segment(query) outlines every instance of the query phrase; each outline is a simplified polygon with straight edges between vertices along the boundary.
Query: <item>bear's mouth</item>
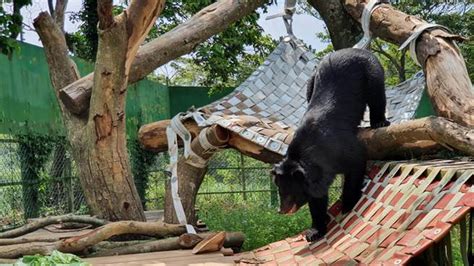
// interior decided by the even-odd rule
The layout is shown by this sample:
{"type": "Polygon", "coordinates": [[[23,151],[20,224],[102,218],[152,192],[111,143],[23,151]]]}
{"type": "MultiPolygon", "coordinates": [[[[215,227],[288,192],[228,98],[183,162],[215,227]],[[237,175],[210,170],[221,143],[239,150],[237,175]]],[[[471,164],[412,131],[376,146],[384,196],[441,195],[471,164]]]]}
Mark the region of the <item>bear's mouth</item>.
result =
{"type": "Polygon", "coordinates": [[[279,213],[282,214],[290,215],[293,214],[299,210],[299,206],[295,203],[295,204],[288,206],[282,209],[281,207],[279,213]]]}

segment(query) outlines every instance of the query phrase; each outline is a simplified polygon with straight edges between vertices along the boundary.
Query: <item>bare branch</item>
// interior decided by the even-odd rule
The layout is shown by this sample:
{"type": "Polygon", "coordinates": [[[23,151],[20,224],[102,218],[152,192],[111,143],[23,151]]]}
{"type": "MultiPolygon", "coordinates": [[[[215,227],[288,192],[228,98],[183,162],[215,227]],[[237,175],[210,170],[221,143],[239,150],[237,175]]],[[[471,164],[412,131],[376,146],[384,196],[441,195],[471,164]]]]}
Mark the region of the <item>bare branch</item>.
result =
{"type": "Polygon", "coordinates": [[[55,21],[60,29],[64,32],[64,31],[65,11],[67,6],[68,0],[56,0],[56,4],[54,12],[54,16],[55,21]]]}
{"type": "MultiPolygon", "coordinates": [[[[237,20],[250,13],[267,1],[265,0],[241,1],[223,0],[210,5],[194,15],[191,19],[156,39],[140,47],[135,59],[131,67],[129,78],[129,83],[133,83],[140,80],[160,66],[165,64],[170,61],[190,52],[200,43],[205,41],[210,37],[222,31],[237,20]]],[[[89,74],[83,78],[78,83],[74,83],[61,90],[60,95],[61,99],[71,112],[78,114],[82,113],[88,109],[91,90],[93,83],[93,75],[89,74]]]]}

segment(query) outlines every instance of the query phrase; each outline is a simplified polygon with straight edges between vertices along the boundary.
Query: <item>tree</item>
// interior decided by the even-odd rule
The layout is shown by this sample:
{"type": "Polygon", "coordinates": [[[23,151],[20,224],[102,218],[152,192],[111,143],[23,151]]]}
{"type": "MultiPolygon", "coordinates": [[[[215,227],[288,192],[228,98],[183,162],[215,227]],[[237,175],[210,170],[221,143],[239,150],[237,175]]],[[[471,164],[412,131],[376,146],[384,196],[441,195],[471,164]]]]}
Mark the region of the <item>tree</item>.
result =
{"type": "MultiPolygon", "coordinates": [[[[180,25],[139,47],[154,24],[164,5],[164,1],[135,0],[121,13],[115,16],[112,1],[97,1],[98,27],[98,42],[95,69],[94,73],[80,79],[73,63],[68,57],[68,49],[63,31],[50,15],[42,12],[35,20],[34,25],[44,46],[53,86],[57,95],[67,132],[67,137],[72,147],[73,158],[78,165],[80,181],[92,213],[108,220],[144,220],[144,213],[133,181],[126,147],[125,124],[125,104],[126,86],[143,78],[156,68],[184,54],[191,52],[200,43],[223,30],[236,21],[252,12],[267,1],[235,1],[225,0],[209,5],[180,25]],[[78,112],[61,96],[62,88],[67,86],[81,91],[91,85],[90,94],[87,95],[85,112],[78,112]]],[[[61,13],[55,12],[56,16],[61,13]]]]}

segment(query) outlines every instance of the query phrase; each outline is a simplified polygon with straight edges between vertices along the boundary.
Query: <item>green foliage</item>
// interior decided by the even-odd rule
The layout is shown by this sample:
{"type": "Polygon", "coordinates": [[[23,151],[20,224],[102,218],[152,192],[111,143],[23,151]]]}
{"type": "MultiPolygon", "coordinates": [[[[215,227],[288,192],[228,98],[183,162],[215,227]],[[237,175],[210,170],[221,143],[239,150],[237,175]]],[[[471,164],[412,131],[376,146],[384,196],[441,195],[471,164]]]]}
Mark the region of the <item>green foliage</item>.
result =
{"type": "Polygon", "coordinates": [[[155,164],[157,155],[153,152],[142,149],[138,140],[139,139],[134,139],[127,142],[129,154],[130,154],[131,167],[134,179],[135,185],[142,202],[143,206],[146,207],[146,189],[148,186],[148,182],[149,174],[151,167],[155,164]]]}
{"type": "MultiPolygon", "coordinates": [[[[257,23],[259,15],[256,11],[237,22],[221,33],[214,36],[196,47],[195,52],[188,57],[172,62],[173,74],[165,75],[160,75],[157,79],[166,84],[175,85],[194,85],[213,86],[214,88],[231,87],[241,83],[251,72],[263,62],[265,56],[275,47],[275,43],[269,36],[264,34],[262,29],[257,23]]],[[[80,24],[79,31],[67,35],[68,44],[72,52],[79,57],[93,61],[97,51],[97,16],[96,12],[97,0],[86,0],[81,11],[72,16],[73,21],[80,24]]],[[[207,0],[181,0],[177,1],[167,1],[165,8],[145,41],[147,42],[169,31],[185,21],[202,9],[215,1],[207,0]]],[[[124,6],[115,6],[115,14],[123,10],[124,6]]]]}
{"type": "Polygon", "coordinates": [[[27,5],[31,5],[31,0],[12,0],[13,6],[13,12],[7,12],[4,7],[2,2],[0,2],[0,52],[6,55],[10,56],[15,51],[19,50],[19,47],[15,39],[20,33],[22,29],[22,24],[23,18],[20,12],[21,8],[27,5]]]}
{"type": "Polygon", "coordinates": [[[14,265],[17,266],[58,266],[63,265],[82,266],[86,266],[91,264],[83,262],[81,258],[73,254],[69,254],[61,252],[54,250],[51,255],[47,256],[37,255],[29,256],[25,256],[17,261],[14,265]]]}
{"type": "Polygon", "coordinates": [[[226,201],[219,201],[216,196],[215,200],[201,201],[199,207],[200,208],[199,215],[202,220],[205,221],[209,228],[213,231],[225,230],[226,231],[240,231],[244,233],[246,237],[243,250],[251,250],[282,239],[288,237],[296,235],[309,228],[311,224],[311,220],[308,208],[304,207],[294,215],[288,216],[278,214],[277,208],[271,207],[262,203],[256,203],[242,202],[238,203],[226,201]]]}
{"type": "Polygon", "coordinates": [[[98,22],[97,7],[97,0],[83,0],[83,8],[78,12],[73,14],[71,17],[72,22],[81,23],[79,27],[79,31],[71,34],[66,34],[66,37],[69,48],[75,55],[83,59],[91,61],[95,61],[98,45],[98,41],[97,26],[98,22]]]}

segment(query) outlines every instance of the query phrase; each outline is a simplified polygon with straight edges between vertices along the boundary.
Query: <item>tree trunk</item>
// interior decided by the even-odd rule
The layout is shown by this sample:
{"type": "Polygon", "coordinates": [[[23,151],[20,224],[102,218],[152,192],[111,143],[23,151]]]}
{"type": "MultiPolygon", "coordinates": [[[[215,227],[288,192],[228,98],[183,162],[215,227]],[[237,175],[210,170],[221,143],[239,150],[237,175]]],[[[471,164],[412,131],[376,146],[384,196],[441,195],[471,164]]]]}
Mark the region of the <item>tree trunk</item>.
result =
{"type": "MultiPolygon", "coordinates": [[[[88,116],[77,117],[72,115],[64,107],[60,101],[60,105],[73,151],[73,157],[78,165],[80,181],[88,204],[93,214],[105,219],[113,221],[120,220],[137,220],[144,221],[145,217],[141,203],[133,181],[126,147],[125,118],[125,101],[129,70],[138,48],[164,6],[164,1],[155,1],[137,0],[132,2],[126,12],[113,18],[111,1],[105,1],[99,2],[99,48],[95,70],[91,102],[91,109],[88,116]]],[[[77,73],[72,62],[67,56],[67,48],[63,33],[47,13],[42,13],[35,21],[35,25],[44,45],[53,85],[56,91],[77,79],[77,73]]]]}
{"type": "MultiPolygon", "coordinates": [[[[197,194],[204,177],[207,171],[207,167],[200,168],[187,163],[185,158],[181,157],[178,162],[178,193],[181,199],[182,204],[185,211],[187,223],[195,225],[197,221],[195,210],[195,203],[197,194]]],[[[227,131],[218,126],[214,126],[204,129],[208,140],[213,145],[219,147],[225,146],[228,141],[229,135],[227,131]]],[[[167,223],[174,224],[179,223],[174,208],[169,181],[166,185],[164,220],[167,223]]],[[[205,151],[196,137],[192,142],[191,147],[193,151],[204,159],[209,160],[215,151],[205,151]]]]}
{"type": "MultiPolygon", "coordinates": [[[[133,83],[143,79],[147,75],[160,66],[174,59],[193,51],[198,44],[205,41],[214,35],[222,31],[234,22],[247,15],[266,2],[266,0],[238,1],[230,0],[222,0],[208,6],[196,14],[189,20],[170,31],[144,45],[140,48],[131,68],[130,76],[128,82],[133,83]]],[[[76,114],[81,114],[88,110],[90,102],[91,93],[93,84],[93,75],[90,74],[73,83],[61,90],[60,95],[62,101],[70,111],[76,114]]]]}
{"type": "Polygon", "coordinates": [[[362,31],[360,25],[350,16],[347,13],[344,9],[342,2],[339,0],[309,0],[308,3],[316,9],[325,23],[329,33],[333,46],[335,50],[351,47],[357,43],[362,35],[362,31]]]}
{"type": "MultiPolygon", "coordinates": [[[[463,59],[459,50],[453,42],[464,38],[439,30],[435,29],[424,33],[419,38],[417,44],[417,59],[421,63],[426,77],[427,85],[427,90],[434,108],[438,115],[452,120],[462,125],[469,127],[474,127],[474,95],[471,82],[463,59]]],[[[411,36],[415,29],[426,22],[414,16],[411,16],[399,11],[387,4],[381,4],[372,14],[371,18],[370,29],[373,34],[387,41],[400,45],[409,37],[411,36]]],[[[345,8],[354,19],[360,20],[365,4],[368,2],[364,0],[345,0],[344,3],[345,8]]]]}

